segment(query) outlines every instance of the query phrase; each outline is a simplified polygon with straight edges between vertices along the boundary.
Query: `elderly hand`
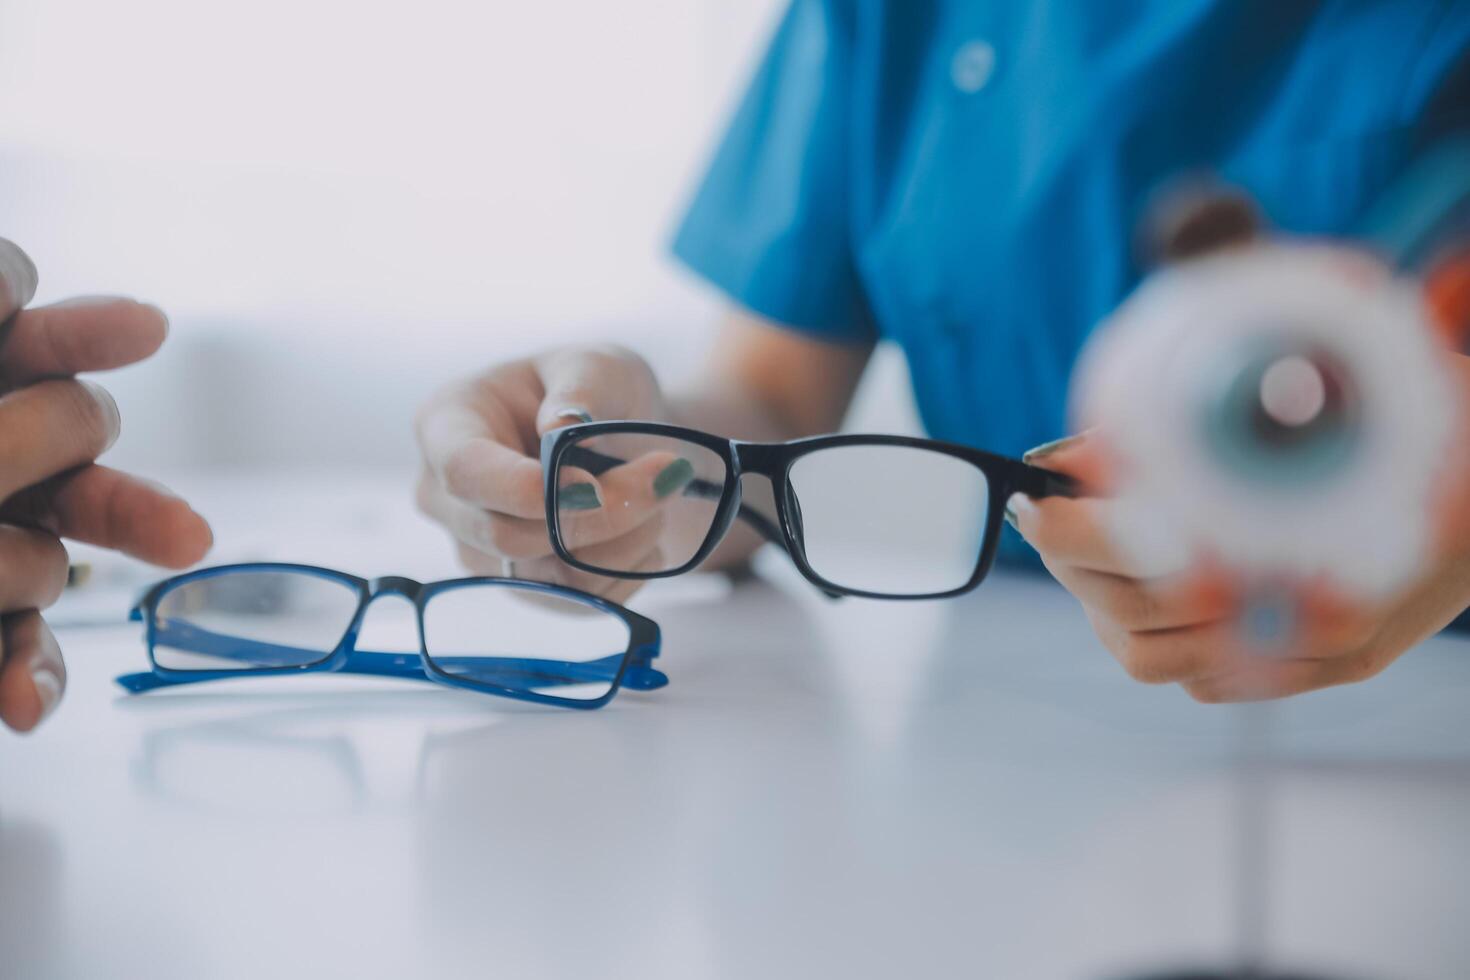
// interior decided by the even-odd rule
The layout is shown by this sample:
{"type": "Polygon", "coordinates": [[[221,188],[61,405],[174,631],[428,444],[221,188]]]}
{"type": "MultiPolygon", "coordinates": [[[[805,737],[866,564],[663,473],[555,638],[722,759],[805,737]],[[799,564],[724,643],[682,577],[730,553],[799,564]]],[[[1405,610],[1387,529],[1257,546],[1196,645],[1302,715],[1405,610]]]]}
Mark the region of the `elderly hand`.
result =
{"type": "Polygon", "coordinates": [[[117,550],[157,564],[180,568],[200,560],[212,542],[208,526],[186,503],[155,485],[96,464],[94,460],[114,442],[121,426],[117,406],[104,389],[73,377],[76,373],[121,367],[152,355],[164,340],[168,324],[160,310],[125,299],[87,298],[26,310],[38,284],[35,267],[20,249],[0,238],[0,474],[0,721],[19,732],[31,730],[54,708],[65,686],[65,670],[57,642],[38,612],[56,600],[68,579],[68,559],[59,538],[65,537],[117,550]]]}
{"type": "MultiPolygon", "coordinates": [[[[1297,633],[1286,651],[1268,656],[1250,652],[1238,621],[1242,598],[1239,584],[1219,569],[1201,566],[1163,581],[1140,578],[1107,534],[1107,472],[1096,438],[1083,434],[1031,451],[1027,461],[1080,478],[1096,494],[1076,499],[1013,497],[1006,517],[1037,550],[1051,573],[1079,600],[1100,640],[1134,679],[1151,684],[1177,683],[1198,701],[1210,703],[1277,698],[1369,678],[1381,672],[1408,649],[1445,626],[1470,604],[1470,484],[1460,472],[1448,484],[1440,509],[1440,550],[1418,580],[1391,601],[1375,603],[1348,600],[1319,588],[1303,588],[1297,595],[1300,611],[1297,633]]],[[[1470,359],[1458,358],[1456,367],[1464,389],[1470,392],[1470,359]]]]}

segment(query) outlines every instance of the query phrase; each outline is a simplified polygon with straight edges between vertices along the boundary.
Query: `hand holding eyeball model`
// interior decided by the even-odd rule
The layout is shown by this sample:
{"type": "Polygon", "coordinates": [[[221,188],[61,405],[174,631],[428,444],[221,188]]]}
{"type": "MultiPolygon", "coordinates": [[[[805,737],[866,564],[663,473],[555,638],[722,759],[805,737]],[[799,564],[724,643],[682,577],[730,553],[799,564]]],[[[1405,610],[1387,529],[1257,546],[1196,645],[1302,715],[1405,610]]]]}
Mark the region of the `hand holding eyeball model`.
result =
{"type": "Polygon", "coordinates": [[[1074,384],[1074,413],[1085,434],[1031,459],[1085,480],[1092,494],[1079,500],[1013,501],[1014,522],[1059,580],[1079,597],[1099,635],[1132,676],[1150,683],[1176,682],[1203,701],[1250,700],[1282,696],[1370,677],[1462,612],[1470,600],[1470,491],[1465,454],[1470,361],[1450,351],[1418,280],[1398,277],[1369,254],[1307,242],[1242,241],[1237,237],[1212,253],[1183,260],[1157,273],[1102,327],[1082,356],[1074,384]]]}

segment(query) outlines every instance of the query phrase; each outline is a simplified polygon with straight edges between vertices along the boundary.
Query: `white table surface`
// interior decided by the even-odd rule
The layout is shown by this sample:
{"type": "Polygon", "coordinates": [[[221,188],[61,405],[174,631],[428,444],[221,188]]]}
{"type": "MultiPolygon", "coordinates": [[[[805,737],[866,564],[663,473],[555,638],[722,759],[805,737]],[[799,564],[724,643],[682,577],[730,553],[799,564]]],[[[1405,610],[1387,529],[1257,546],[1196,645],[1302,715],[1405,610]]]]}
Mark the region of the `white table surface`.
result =
{"type": "MultiPolygon", "coordinates": [[[[1232,942],[1240,713],[1130,682],[1096,643],[1069,597],[1041,578],[995,576],[972,597],[947,603],[826,602],[778,569],[775,583],[695,579],[646,590],[633,603],[663,624],[669,686],[588,713],[527,706],[412,682],[332,678],[259,679],[128,698],[110,680],[145,663],[137,627],[60,628],[72,676],[66,702],[42,732],[26,739],[0,734],[0,978],[416,977],[614,978],[957,977],[1088,980],[1139,968],[1226,959],[1232,942]]],[[[1269,894],[1274,961],[1357,977],[1451,980],[1470,975],[1470,647],[1438,638],[1368,684],[1295,699],[1272,715],[1269,894]]],[[[367,574],[452,575],[447,547],[409,511],[406,484],[341,480],[186,481],[219,528],[219,557],[295,558],[367,574]]]]}

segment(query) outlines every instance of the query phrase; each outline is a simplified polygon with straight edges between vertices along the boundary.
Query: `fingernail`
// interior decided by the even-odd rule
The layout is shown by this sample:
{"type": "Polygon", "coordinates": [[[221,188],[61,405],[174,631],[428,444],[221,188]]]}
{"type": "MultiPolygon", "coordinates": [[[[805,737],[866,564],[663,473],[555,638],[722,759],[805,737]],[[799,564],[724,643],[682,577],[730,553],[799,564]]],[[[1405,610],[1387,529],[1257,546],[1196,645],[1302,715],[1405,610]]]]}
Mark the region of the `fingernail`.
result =
{"type": "Polygon", "coordinates": [[[563,486],[560,490],[558,496],[559,507],[563,510],[582,511],[598,509],[604,504],[595,484],[582,482],[563,486]]]}
{"type": "Polygon", "coordinates": [[[117,405],[110,393],[99,385],[87,380],[80,380],[76,383],[83,385],[92,395],[103,412],[108,418],[108,434],[109,438],[105,448],[110,449],[116,442],[120,435],[121,427],[120,413],[117,405]]]}
{"type": "Polygon", "coordinates": [[[579,407],[569,406],[561,409],[554,413],[553,418],[558,419],[565,419],[580,423],[589,423],[593,421],[593,416],[586,409],[579,407]]]}
{"type": "MultiPolygon", "coordinates": [[[[8,304],[17,310],[26,306],[34,296],[38,283],[38,274],[35,264],[25,252],[7,240],[0,239],[0,305],[8,304]]],[[[14,311],[0,309],[0,317],[14,311]]]]}
{"type": "Polygon", "coordinates": [[[116,294],[89,294],[68,297],[51,304],[56,307],[67,308],[83,308],[105,306],[120,303],[138,303],[133,297],[116,294]]]}
{"type": "Polygon", "coordinates": [[[659,499],[665,498],[683,489],[694,479],[695,473],[691,462],[683,458],[678,458],[666,466],[655,478],[653,482],[653,490],[659,499]]]}
{"type": "Polygon", "coordinates": [[[1030,515],[1035,509],[1034,501],[1027,495],[1019,492],[1011,495],[1006,502],[1004,513],[1005,520],[1016,530],[1020,533],[1019,521],[1022,515],[1030,515]]]}
{"type": "Polygon", "coordinates": [[[158,305],[151,303],[141,303],[145,308],[155,313],[159,318],[163,324],[165,337],[166,338],[171,329],[171,322],[167,313],[158,305]]]}
{"type": "Polygon", "coordinates": [[[1072,445],[1086,437],[1088,433],[1084,431],[1044,443],[1029,450],[1023,454],[1022,460],[1029,464],[1052,455],[1072,445]]]}
{"type": "Polygon", "coordinates": [[[33,684],[41,704],[41,712],[37,723],[49,715],[60,699],[62,691],[62,681],[52,665],[48,661],[33,665],[31,673],[33,684]]]}

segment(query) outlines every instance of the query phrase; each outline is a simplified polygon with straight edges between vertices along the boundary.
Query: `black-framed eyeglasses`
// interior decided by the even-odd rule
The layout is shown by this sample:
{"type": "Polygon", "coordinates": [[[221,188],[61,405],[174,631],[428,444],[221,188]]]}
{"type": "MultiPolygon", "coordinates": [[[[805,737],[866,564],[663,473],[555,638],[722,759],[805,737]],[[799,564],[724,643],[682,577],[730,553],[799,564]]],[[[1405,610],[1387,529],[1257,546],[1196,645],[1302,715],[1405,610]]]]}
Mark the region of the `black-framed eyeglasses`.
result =
{"type": "Polygon", "coordinates": [[[708,559],[737,518],[786,551],[803,576],[829,594],[898,599],[943,598],[975,589],[993,565],[1007,499],[1016,491],[1036,497],[1076,495],[1076,483],[1068,477],[1006,457],[947,442],[895,435],[825,435],[778,444],[733,440],[682,427],[635,421],[610,421],[574,425],[546,433],[541,444],[547,520],[554,549],[561,561],[587,572],[620,578],[651,579],[683,574],[708,559]],[[741,476],[752,472],[768,478],[774,492],[774,518],[742,500],[741,476]]]}
{"type": "Polygon", "coordinates": [[[500,696],[569,707],[595,708],[607,703],[622,686],[646,691],[664,686],[668,678],[651,665],[661,646],[658,624],[609,600],[562,586],[505,578],[479,577],[424,583],[395,575],[368,580],[332,569],[289,563],[247,563],[195,570],[156,583],[137,602],[130,617],[143,622],[151,671],[120,676],[116,681],[132,694],[175,685],[252,676],[331,672],[424,680],[500,696]],[[418,652],[382,652],[358,649],[357,639],[368,607],[375,599],[398,595],[412,603],[418,652]]]}

